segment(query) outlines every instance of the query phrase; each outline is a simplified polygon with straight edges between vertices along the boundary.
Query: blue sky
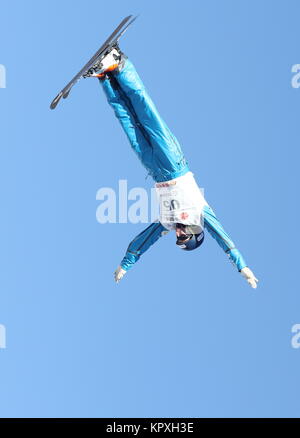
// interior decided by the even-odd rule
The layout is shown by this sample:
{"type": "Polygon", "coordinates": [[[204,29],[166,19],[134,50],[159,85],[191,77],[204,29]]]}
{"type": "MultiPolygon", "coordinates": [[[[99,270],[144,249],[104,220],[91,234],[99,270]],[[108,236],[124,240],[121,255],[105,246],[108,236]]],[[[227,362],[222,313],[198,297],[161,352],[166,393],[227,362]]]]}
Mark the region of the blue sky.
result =
{"type": "Polygon", "coordinates": [[[1,228],[0,323],[6,327],[6,349],[0,349],[0,416],[140,417],[299,416],[299,380],[300,350],[291,347],[292,326],[300,321],[298,274],[299,126],[300,90],[291,86],[292,66],[300,63],[298,27],[299,3],[293,0],[159,1],[90,1],[86,3],[70,1],[3,1],[0,7],[0,63],[6,68],[6,89],[0,89],[1,144],[1,228]],[[70,96],[54,112],[49,110],[50,101],[96,50],[120,20],[129,13],[141,15],[123,39],[121,47],[134,63],[161,114],[180,141],[191,168],[211,205],[260,281],[257,291],[251,290],[209,235],[198,253],[187,254],[176,249],[171,235],[160,240],[127,275],[119,285],[114,284],[112,275],[132,238],[144,228],[144,224],[99,224],[96,219],[96,194],[100,187],[117,187],[119,179],[128,179],[128,187],[151,187],[152,183],[132,152],[96,81],[86,80],[79,83],[70,96]]]}

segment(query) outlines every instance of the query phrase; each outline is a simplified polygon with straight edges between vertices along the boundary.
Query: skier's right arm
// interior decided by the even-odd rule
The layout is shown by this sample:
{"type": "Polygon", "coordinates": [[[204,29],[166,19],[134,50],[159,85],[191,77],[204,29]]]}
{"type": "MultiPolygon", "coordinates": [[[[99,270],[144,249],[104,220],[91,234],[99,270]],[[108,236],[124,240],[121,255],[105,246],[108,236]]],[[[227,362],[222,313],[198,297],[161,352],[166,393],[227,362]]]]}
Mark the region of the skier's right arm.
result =
{"type": "Polygon", "coordinates": [[[120,265],[115,272],[115,281],[119,282],[125,274],[139,259],[141,255],[145,252],[163,235],[168,231],[159,221],[154,222],[134,238],[134,239],[129,245],[126,253],[120,265]]]}

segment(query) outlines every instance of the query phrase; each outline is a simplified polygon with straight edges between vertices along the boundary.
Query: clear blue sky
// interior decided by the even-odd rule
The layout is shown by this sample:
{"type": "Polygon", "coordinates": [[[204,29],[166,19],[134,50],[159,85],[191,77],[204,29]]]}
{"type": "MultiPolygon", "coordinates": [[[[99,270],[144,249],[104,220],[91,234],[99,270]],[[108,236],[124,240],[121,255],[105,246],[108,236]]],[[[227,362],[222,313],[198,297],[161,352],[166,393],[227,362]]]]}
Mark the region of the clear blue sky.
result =
{"type": "Polygon", "coordinates": [[[0,323],[6,326],[8,348],[0,350],[0,416],[166,417],[299,416],[299,381],[300,349],[291,348],[291,326],[300,322],[298,273],[299,223],[299,131],[300,89],[291,88],[291,66],[300,62],[299,39],[299,2],[291,0],[213,1],[90,1],[85,3],[66,0],[26,1],[3,0],[0,13],[0,62],[7,70],[7,89],[0,89],[1,145],[1,198],[0,323]],[[114,284],[112,275],[132,238],[144,228],[143,224],[122,224],[100,225],[96,220],[96,191],[103,186],[117,187],[119,179],[127,179],[129,187],[143,186],[150,189],[152,183],[130,149],[126,139],[95,80],[82,81],[74,89],[71,96],[51,113],[48,103],[94,52],[119,21],[130,13],[141,15],[122,41],[121,46],[136,66],[161,114],[180,141],[194,173],[207,198],[260,281],[257,291],[251,290],[209,235],[199,252],[187,254],[176,249],[172,236],[164,238],[144,256],[118,286],[114,284]]]}

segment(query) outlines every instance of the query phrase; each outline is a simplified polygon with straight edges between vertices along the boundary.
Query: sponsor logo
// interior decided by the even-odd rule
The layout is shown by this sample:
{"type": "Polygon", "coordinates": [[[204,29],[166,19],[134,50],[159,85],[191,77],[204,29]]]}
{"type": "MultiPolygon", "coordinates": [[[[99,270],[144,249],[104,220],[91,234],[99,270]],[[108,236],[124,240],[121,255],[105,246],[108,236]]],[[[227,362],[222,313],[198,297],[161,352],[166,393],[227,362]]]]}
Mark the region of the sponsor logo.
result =
{"type": "Polygon", "coordinates": [[[160,188],[167,187],[171,186],[176,185],[176,181],[168,181],[170,182],[160,183],[156,183],[156,188],[160,188]]]}

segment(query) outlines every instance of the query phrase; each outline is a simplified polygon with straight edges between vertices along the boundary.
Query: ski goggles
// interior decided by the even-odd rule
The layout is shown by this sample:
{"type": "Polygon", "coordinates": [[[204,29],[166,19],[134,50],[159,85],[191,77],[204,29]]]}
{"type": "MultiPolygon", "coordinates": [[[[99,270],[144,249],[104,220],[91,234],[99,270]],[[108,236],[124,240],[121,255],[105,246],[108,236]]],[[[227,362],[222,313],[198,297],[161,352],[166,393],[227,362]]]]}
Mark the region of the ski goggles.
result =
{"type": "Polygon", "coordinates": [[[181,245],[186,243],[194,236],[191,234],[187,235],[184,235],[178,236],[176,241],[176,245],[181,245]]]}
{"type": "Polygon", "coordinates": [[[199,234],[201,233],[203,229],[201,226],[195,225],[187,225],[179,223],[176,223],[176,229],[181,229],[187,236],[190,235],[194,235],[199,234]]]}

